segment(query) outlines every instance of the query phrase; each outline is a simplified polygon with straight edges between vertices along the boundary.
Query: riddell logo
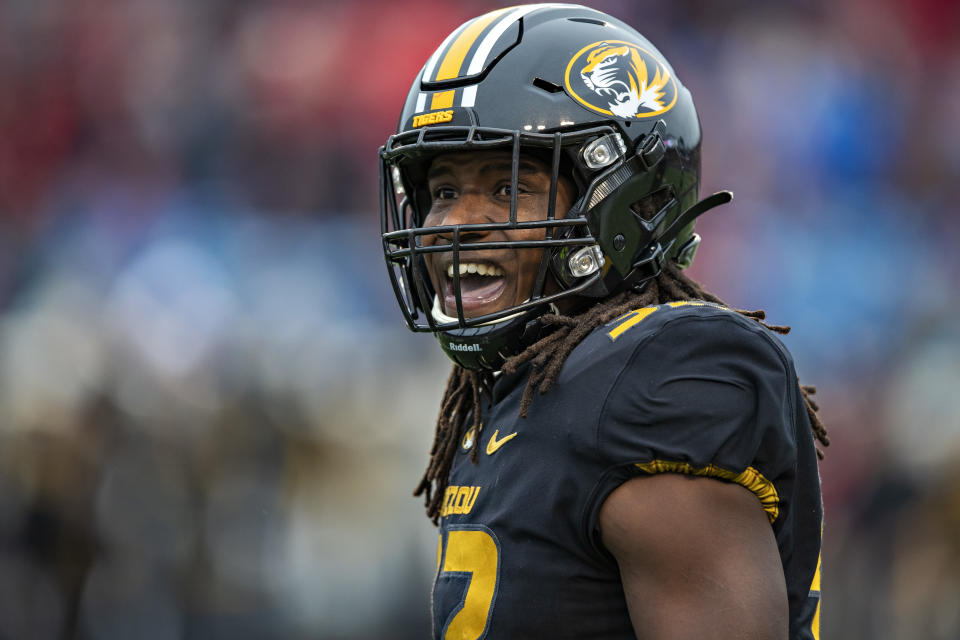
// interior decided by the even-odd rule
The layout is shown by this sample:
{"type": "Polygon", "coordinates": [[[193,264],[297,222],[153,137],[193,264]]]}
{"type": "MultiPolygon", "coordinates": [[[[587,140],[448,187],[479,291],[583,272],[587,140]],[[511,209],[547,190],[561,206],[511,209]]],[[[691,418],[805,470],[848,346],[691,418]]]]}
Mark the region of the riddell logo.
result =
{"type": "Polygon", "coordinates": [[[473,344],[449,343],[449,349],[455,351],[477,352],[481,350],[480,346],[477,344],[473,344]]]}

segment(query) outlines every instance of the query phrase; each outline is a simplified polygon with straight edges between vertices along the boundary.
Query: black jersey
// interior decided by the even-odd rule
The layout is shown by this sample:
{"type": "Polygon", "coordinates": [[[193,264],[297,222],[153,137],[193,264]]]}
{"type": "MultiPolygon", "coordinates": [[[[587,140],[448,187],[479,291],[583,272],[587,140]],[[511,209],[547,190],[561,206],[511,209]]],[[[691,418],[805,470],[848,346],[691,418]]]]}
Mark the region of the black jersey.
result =
{"type": "Polygon", "coordinates": [[[781,556],[789,600],[790,638],[807,640],[819,637],[819,560],[822,512],[817,460],[809,422],[790,355],[778,339],[758,323],[717,305],[686,301],[635,310],[593,332],[571,354],[550,393],[535,399],[525,419],[517,417],[526,371],[498,378],[484,413],[478,463],[472,463],[468,451],[474,436],[468,429],[454,461],[443,503],[432,606],[435,638],[478,639],[634,639],[616,560],[601,544],[597,515],[606,497],[623,482],[638,475],[669,472],[703,475],[741,484],[756,495],[771,522],[781,556]]]}

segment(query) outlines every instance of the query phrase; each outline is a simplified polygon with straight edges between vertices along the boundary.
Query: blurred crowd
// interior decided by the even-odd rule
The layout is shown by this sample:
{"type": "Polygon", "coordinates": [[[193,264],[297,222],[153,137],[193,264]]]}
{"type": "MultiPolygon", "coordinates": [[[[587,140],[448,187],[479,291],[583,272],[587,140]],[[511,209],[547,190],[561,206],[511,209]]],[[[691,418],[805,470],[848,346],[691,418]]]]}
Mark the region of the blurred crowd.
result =
{"type": "MultiPolygon", "coordinates": [[[[306,638],[402,640],[425,637],[435,537],[411,491],[425,463],[447,362],[430,337],[407,333],[386,282],[378,237],[376,150],[391,132],[412,77],[444,36],[461,22],[498,5],[489,2],[232,0],[3,0],[0,14],[0,638],[306,638]]],[[[662,50],[695,98],[704,127],[704,193],[730,187],[736,202],[697,223],[704,242],[691,273],[734,307],[765,308],[771,321],[794,325],[787,339],[805,384],[814,384],[833,443],[822,466],[826,507],[823,638],[960,638],[960,419],[953,395],[960,384],[960,217],[960,4],[947,0],[796,0],[782,3],[606,0],[591,4],[633,24],[662,50]]]]}

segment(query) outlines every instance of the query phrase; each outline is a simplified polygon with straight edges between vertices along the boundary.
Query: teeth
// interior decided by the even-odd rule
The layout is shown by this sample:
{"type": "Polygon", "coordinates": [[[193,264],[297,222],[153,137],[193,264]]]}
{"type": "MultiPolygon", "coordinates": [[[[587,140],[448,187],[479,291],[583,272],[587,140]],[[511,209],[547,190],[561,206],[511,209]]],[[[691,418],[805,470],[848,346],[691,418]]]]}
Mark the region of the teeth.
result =
{"type": "MultiPolygon", "coordinates": [[[[461,276],[472,274],[487,276],[497,277],[505,275],[503,269],[497,266],[480,263],[461,263],[459,266],[459,272],[461,276]]],[[[452,264],[447,267],[447,276],[452,279],[454,274],[454,268],[452,264]]]]}

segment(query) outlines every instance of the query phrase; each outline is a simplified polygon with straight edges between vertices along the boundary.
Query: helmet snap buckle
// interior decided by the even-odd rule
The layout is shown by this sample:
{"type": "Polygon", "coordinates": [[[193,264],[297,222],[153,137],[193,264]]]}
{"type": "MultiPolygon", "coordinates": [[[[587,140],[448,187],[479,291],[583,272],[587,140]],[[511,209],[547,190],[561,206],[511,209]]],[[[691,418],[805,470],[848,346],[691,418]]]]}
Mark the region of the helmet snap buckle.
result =
{"type": "Polygon", "coordinates": [[[696,252],[701,242],[701,238],[698,233],[693,233],[687,242],[681,247],[675,260],[678,266],[682,269],[688,268],[692,263],[696,252]]]}
{"type": "Polygon", "coordinates": [[[658,164],[665,154],[665,147],[661,137],[657,134],[652,134],[643,138],[638,145],[637,155],[647,170],[651,169],[658,164]]]}
{"type": "Polygon", "coordinates": [[[601,169],[610,165],[626,153],[626,147],[620,135],[614,133],[605,135],[591,142],[584,147],[582,153],[582,157],[585,165],[590,169],[594,170],[601,169]]]}
{"type": "Polygon", "coordinates": [[[570,255],[567,262],[570,273],[575,277],[583,277],[594,273],[603,267],[605,260],[599,245],[591,245],[582,248],[570,255]]]}
{"type": "Polygon", "coordinates": [[[666,149],[663,139],[666,130],[666,126],[663,120],[659,120],[653,128],[650,133],[642,137],[636,147],[636,154],[647,170],[652,169],[661,161],[665,154],[666,149]]]}

